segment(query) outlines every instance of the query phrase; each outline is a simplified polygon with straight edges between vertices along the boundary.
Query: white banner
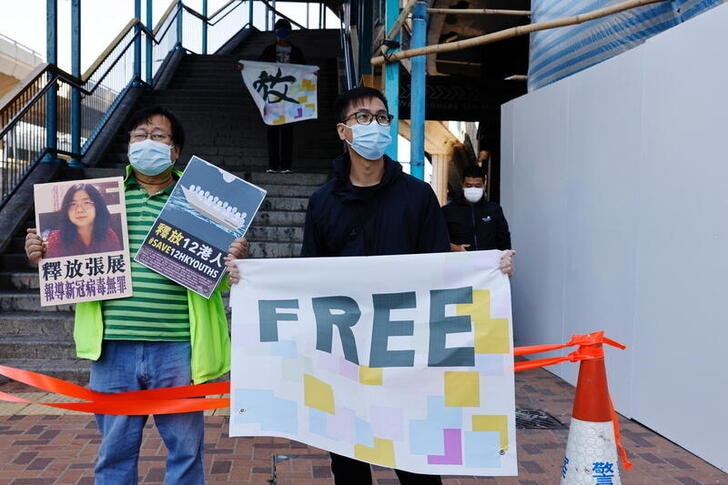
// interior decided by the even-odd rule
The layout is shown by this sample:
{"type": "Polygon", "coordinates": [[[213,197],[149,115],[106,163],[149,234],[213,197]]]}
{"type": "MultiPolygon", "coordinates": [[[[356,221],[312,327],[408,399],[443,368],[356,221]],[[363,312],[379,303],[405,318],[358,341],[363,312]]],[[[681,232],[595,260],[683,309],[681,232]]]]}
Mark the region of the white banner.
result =
{"type": "Polygon", "coordinates": [[[472,252],[370,257],[326,258],[256,259],[237,261],[242,277],[230,292],[232,311],[231,436],[274,436],[288,438],[374,464],[427,474],[497,476],[517,474],[512,332],[509,280],[498,268],[501,251],[472,252]]]}
{"type": "Polygon", "coordinates": [[[281,63],[274,63],[242,60],[238,62],[244,67],[241,72],[244,83],[261,113],[264,122],[269,125],[277,125],[317,118],[317,76],[318,66],[281,63]]]}

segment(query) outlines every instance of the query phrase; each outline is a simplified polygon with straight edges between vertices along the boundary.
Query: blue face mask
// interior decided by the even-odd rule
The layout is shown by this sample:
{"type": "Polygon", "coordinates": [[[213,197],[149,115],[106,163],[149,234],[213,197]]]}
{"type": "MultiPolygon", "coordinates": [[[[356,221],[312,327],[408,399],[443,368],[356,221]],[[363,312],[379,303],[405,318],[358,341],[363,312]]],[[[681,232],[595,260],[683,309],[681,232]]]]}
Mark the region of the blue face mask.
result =
{"type": "Polygon", "coordinates": [[[174,163],[171,159],[171,146],[164,143],[148,139],[142,141],[130,144],[128,155],[129,161],[133,169],[144,175],[153,176],[160,174],[171,167],[174,163]]]}
{"type": "Polygon", "coordinates": [[[290,35],[290,30],[286,28],[280,28],[275,31],[277,38],[282,39],[287,39],[290,35]]]}
{"type": "Polygon", "coordinates": [[[352,131],[352,142],[347,142],[359,155],[368,160],[376,160],[380,159],[391,142],[390,127],[379,125],[375,120],[366,125],[360,124],[356,124],[349,127],[352,131]]]}

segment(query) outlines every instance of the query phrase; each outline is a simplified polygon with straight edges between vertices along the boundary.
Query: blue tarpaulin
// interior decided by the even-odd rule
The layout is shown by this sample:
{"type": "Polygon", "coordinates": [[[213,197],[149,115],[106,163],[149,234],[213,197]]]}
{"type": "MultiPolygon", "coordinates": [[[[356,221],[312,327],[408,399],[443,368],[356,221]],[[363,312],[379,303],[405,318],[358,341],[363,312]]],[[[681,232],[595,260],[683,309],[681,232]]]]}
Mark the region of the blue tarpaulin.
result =
{"type": "MultiPolygon", "coordinates": [[[[722,2],[722,0],[673,0],[643,6],[580,24],[531,33],[530,43],[528,89],[532,91],[610,58],[643,42],[650,37],[689,19],[722,2]]],[[[531,0],[532,23],[574,16],[618,3],[623,0],[531,0]]]]}

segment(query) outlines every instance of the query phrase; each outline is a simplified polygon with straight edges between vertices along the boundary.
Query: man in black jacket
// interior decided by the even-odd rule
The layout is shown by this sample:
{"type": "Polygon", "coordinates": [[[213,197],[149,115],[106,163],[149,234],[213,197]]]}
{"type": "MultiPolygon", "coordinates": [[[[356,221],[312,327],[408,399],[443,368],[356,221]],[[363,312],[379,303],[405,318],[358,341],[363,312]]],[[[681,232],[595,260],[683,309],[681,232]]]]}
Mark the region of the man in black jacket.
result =
{"type": "MultiPolygon", "coordinates": [[[[487,201],[485,197],[486,175],[480,167],[474,165],[465,168],[462,175],[462,184],[463,194],[446,205],[442,209],[448,228],[451,250],[456,251],[497,249],[502,250],[511,250],[511,239],[507,221],[500,205],[496,203],[487,201]]],[[[507,251],[503,257],[511,258],[515,251],[507,251]]]]}
{"type": "MultiPolygon", "coordinates": [[[[441,252],[449,251],[447,228],[435,194],[429,185],[403,172],[399,163],[383,154],[391,141],[390,128],[391,117],[385,97],[376,88],[358,87],[342,94],[336,101],[335,110],[340,122],[336,125],[339,138],[347,144],[347,152],[333,161],[334,177],[311,196],[306,217],[302,255],[313,257],[385,255],[441,252]]],[[[336,485],[372,485],[371,469],[368,463],[332,453],[332,470],[336,485]]],[[[439,476],[417,474],[400,470],[395,471],[402,485],[438,485],[442,483],[439,476]]]]}
{"type": "MultiPolygon", "coordinates": [[[[293,124],[288,123],[279,125],[267,126],[267,135],[269,162],[268,172],[292,173],[293,124]]],[[[307,64],[301,50],[290,42],[289,38],[291,33],[292,27],[288,20],[282,18],[277,20],[274,26],[276,41],[265,48],[257,61],[266,62],[289,63],[296,64],[307,64]]]]}

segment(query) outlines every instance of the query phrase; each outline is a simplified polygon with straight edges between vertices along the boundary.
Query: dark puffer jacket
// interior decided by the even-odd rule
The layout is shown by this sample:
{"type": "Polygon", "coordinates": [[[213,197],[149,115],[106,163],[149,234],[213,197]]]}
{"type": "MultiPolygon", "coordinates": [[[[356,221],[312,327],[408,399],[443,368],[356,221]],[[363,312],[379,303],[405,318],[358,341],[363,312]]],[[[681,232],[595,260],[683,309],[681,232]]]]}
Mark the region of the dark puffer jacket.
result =
{"type": "Polygon", "coordinates": [[[446,220],[451,242],[455,244],[469,244],[468,250],[511,249],[511,240],[508,225],[501,206],[496,203],[487,201],[483,198],[475,204],[471,204],[462,197],[454,200],[442,208],[446,220]]]}
{"type": "Polygon", "coordinates": [[[436,196],[429,185],[403,172],[400,164],[385,156],[385,170],[382,181],[374,187],[353,187],[349,180],[350,159],[347,153],[333,161],[335,176],[315,192],[309,200],[301,255],[311,257],[386,255],[443,252],[450,251],[446,224],[436,196]]]}

